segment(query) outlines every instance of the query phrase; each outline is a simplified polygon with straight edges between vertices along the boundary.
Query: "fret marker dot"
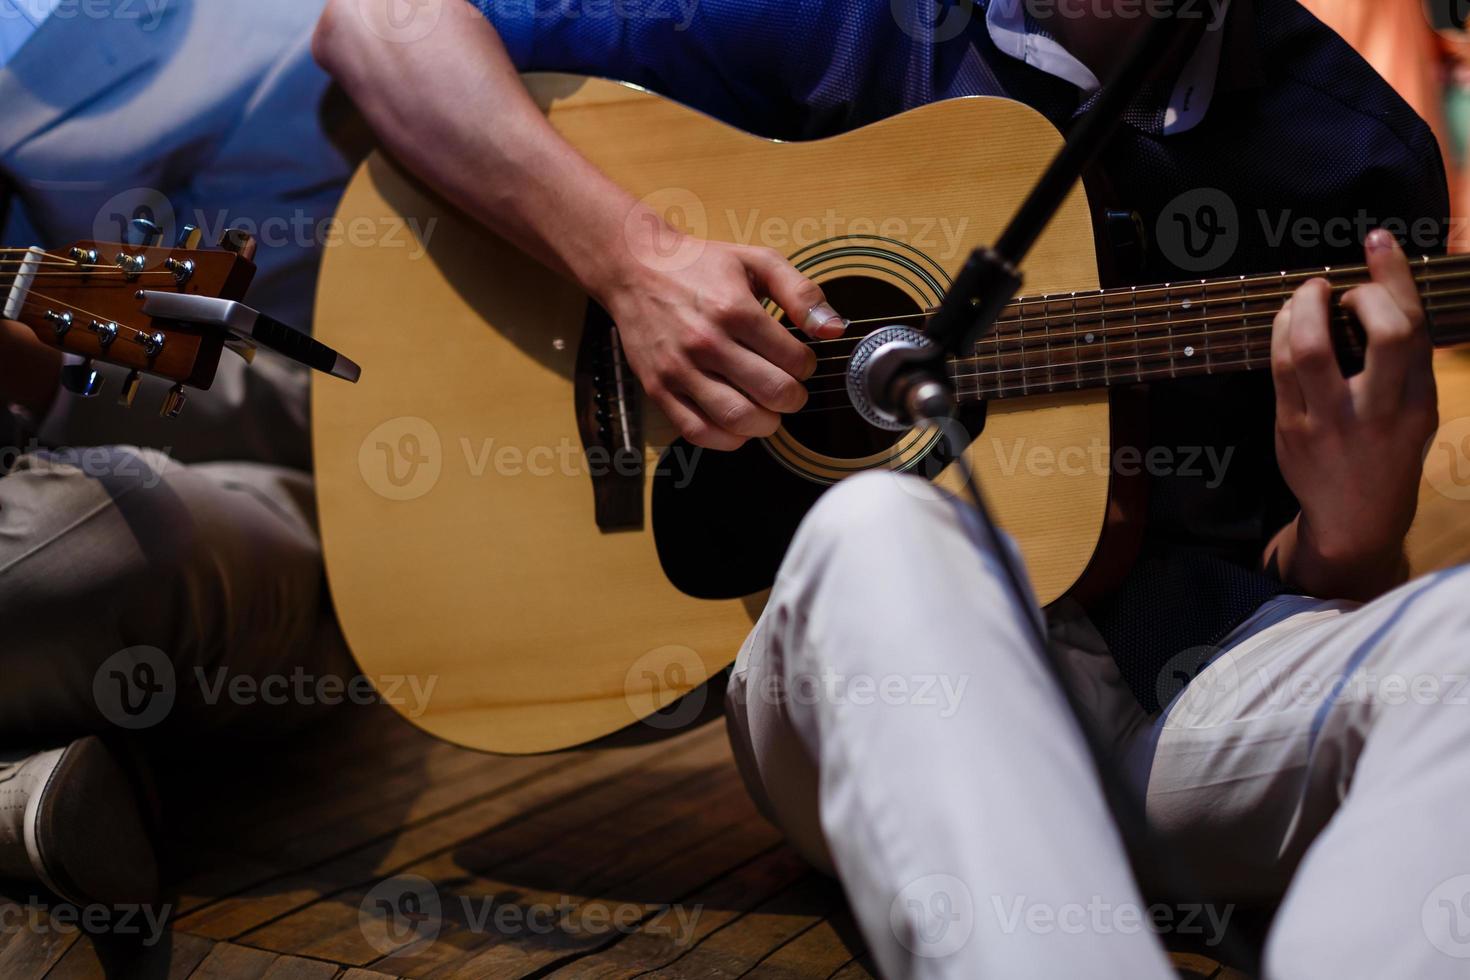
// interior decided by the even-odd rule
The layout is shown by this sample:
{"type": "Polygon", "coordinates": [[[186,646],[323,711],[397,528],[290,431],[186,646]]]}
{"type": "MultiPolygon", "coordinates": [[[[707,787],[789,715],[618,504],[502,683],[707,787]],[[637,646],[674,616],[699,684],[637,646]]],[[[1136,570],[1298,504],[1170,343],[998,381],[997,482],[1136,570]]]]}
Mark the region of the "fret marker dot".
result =
{"type": "Polygon", "coordinates": [[[1094,342],[1095,335],[1090,332],[1085,335],[1085,342],[1090,343],[1094,342]]]}
{"type": "Polygon", "coordinates": [[[1184,349],[1184,353],[1186,357],[1190,357],[1194,356],[1195,350],[1194,346],[1186,346],[1184,349]]]}
{"type": "Polygon", "coordinates": [[[1190,309],[1192,304],[1190,300],[1187,299],[1182,302],[1182,309],[1186,310],[1190,309]]]}

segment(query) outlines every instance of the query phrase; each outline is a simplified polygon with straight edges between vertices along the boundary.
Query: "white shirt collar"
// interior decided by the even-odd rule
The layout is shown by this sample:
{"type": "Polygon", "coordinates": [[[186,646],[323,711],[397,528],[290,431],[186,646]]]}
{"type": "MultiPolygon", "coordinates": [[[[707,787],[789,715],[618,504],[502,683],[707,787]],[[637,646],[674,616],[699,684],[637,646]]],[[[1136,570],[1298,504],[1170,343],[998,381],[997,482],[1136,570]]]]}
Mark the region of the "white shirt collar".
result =
{"type": "MultiPolygon", "coordinates": [[[[1027,23],[1024,0],[991,0],[986,12],[987,28],[992,41],[1004,53],[1074,85],[1089,95],[1102,86],[1093,72],[1053,39],[1032,31],[1027,23]]],[[[1175,84],[1165,111],[1163,133],[1167,135],[1189,131],[1203,119],[1213,98],[1224,37],[1224,22],[1231,0],[1221,0],[1217,8],[1217,18],[1208,28],[1175,84]]]]}

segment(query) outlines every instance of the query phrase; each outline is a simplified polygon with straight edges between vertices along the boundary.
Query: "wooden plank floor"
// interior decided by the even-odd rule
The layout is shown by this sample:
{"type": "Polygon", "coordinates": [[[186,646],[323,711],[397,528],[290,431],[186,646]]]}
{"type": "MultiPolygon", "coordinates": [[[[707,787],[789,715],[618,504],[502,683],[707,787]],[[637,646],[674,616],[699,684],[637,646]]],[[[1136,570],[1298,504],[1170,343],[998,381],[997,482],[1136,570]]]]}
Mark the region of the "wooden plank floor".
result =
{"type": "MultiPolygon", "coordinates": [[[[0,978],[134,976],[168,977],[602,977],[661,976],[863,977],[872,975],[837,885],[804,865],[753,808],[734,769],[722,725],[714,724],[658,744],[530,758],[491,757],[439,744],[382,708],[340,708],[332,719],[292,744],[232,752],[226,759],[181,759],[163,792],[168,822],[171,927],[163,942],[150,946],[119,936],[91,938],[39,910],[36,926],[0,930],[0,978]]],[[[14,892],[0,905],[11,924],[32,895],[14,892]]]]}
{"type": "MultiPolygon", "coordinates": [[[[807,867],[753,809],[735,770],[722,725],[717,723],[658,744],[531,758],[493,757],[449,747],[423,735],[382,707],[339,708],[329,721],[289,744],[172,761],[173,775],[162,790],[168,821],[169,924],[151,941],[141,920],[135,934],[90,936],[59,917],[66,910],[32,891],[0,895],[0,978],[269,978],[273,980],[381,980],[386,977],[732,978],[857,980],[874,975],[838,884],[807,867]]],[[[1185,977],[1224,977],[1213,961],[1180,955],[1176,959],[1185,977]]]]}
{"type": "MultiPolygon", "coordinates": [[[[57,917],[62,911],[14,885],[0,903],[0,978],[158,977],[380,980],[384,977],[658,977],[863,978],[873,973],[838,886],[807,868],[757,814],[741,786],[719,723],[662,743],[522,759],[481,755],[435,742],[383,708],[341,708],[324,724],[295,741],[177,762],[161,791],[168,820],[167,872],[171,918],[158,944],[113,934],[92,938],[57,917]]],[[[1470,475],[1456,455],[1432,451],[1413,551],[1417,571],[1470,560],[1470,475]]],[[[1440,361],[1444,432],[1470,438],[1470,358],[1440,361]]],[[[1221,978],[1232,975],[1211,960],[1176,953],[1181,976],[1221,978]]]]}

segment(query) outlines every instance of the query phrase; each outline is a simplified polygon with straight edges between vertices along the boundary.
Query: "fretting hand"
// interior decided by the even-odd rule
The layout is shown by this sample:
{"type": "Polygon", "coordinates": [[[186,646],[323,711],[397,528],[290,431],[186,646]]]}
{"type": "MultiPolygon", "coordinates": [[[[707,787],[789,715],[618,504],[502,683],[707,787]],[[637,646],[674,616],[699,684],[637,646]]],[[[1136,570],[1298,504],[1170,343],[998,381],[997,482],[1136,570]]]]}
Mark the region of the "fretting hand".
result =
{"type": "Polygon", "coordinates": [[[1359,320],[1368,338],[1364,371],[1345,379],[1338,364],[1329,327],[1331,292],[1327,281],[1315,278],[1299,288],[1275,319],[1272,340],[1272,367],[1277,399],[1276,446],[1279,467],[1303,508],[1296,522],[1281,533],[1273,549],[1278,568],[1288,584],[1317,596],[1367,600],[1403,579],[1402,547],[1416,510],[1424,446],[1438,425],[1436,389],[1424,310],[1408,261],[1393,236],[1380,228],[1367,237],[1367,260],[1372,282],[1347,291],[1340,303],[1359,320]]]}

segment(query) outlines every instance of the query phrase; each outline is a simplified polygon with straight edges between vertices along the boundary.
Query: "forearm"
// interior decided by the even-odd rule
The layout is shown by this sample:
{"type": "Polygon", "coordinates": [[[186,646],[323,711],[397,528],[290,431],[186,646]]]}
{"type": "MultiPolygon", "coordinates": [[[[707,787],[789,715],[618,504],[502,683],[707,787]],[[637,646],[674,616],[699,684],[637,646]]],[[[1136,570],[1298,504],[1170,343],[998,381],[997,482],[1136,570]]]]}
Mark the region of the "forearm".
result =
{"type": "Polygon", "coordinates": [[[1408,580],[1408,568],[1402,541],[1394,545],[1360,552],[1334,551],[1321,544],[1305,516],[1300,515],[1279,532],[1267,548],[1264,557],[1265,568],[1277,575],[1286,586],[1299,593],[1329,599],[1343,599],[1364,602],[1380,596],[1408,580]]]}
{"type": "Polygon", "coordinates": [[[625,227],[644,227],[644,221],[628,222],[640,205],[583,157],[554,130],[526,90],[493,27],[467,2],[446,3],[442,22],[424,39],[410,43],[389,42],[368,28],[357,0],[332,0],[319,26],[313,47],[318,59],[349,93],[389,151],[435,190],[520,248],[600,297],[630,266],[625,227]]]}

